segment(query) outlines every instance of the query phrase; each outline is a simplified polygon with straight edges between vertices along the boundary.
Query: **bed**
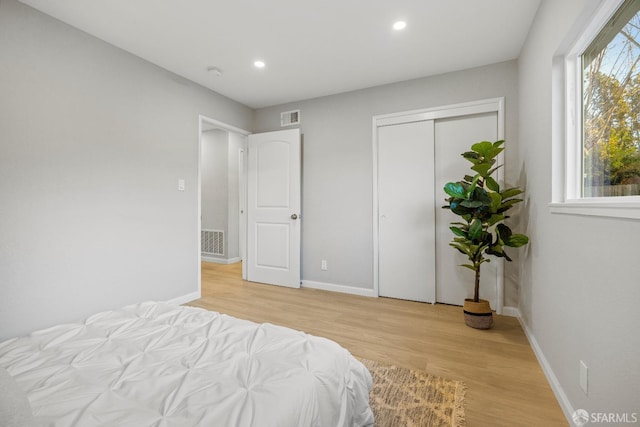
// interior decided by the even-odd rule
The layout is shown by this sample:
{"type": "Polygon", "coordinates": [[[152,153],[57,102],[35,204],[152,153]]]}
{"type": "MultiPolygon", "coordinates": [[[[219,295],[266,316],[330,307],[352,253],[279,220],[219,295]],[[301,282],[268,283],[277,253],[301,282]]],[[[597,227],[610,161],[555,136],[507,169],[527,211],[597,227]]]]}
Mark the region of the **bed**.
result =
{"type": "MultiPolygon", "coordinates": [[[[0,343],[0,369],[4,369],[28,399],[36,426],[222,426],[299,427],[357,426],[374,425],[368,398],[373,381],[366,368],[335,342],[271,324],[258,324],[203,309],[152,302],[147,302],[94,315],[82,323],[60,325],[0,343]]],[[[5,400],[9,398],[6,383],[0,388],[5,400]]]]}

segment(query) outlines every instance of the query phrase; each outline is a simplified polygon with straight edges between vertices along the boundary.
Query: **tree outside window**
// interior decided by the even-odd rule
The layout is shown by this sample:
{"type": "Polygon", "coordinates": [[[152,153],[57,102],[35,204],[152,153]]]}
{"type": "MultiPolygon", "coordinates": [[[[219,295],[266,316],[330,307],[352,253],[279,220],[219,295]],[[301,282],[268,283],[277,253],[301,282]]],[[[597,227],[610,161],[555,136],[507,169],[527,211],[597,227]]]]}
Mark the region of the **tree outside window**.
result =
{"type": "Polygon", "coordinates": [[[640,0],[626,0],[582,55],[583,93],[582,105],[583,145],[583,168],[582,197],[591,197],[634,196],[640,195],[640,0]]]}

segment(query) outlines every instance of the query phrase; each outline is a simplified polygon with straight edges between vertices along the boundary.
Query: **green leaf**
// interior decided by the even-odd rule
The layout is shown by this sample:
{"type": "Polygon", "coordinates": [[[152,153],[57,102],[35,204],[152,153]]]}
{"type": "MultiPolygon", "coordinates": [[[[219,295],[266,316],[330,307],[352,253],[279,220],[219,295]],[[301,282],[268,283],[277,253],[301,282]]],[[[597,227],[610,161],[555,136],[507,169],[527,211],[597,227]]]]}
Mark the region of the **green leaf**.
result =
{"type": "Polygon", "coordinates": [[[465,207],[471,209],[477,208],[486,204],[481,201],[477,200],[463,200],[460,204],[465,207]]]}
{"type": "Polygon", "coordinates": [[[517,248],[525,245],[529,242],[529,238],[526,235],[522,234],[513,234],[506,240],[505,241],[505,245],[511,247],[517,248]]]}
{"type": "Polygon", "coordinates": [[[486,153],[485,158],[485,160],[493,159],[497,156],[503,151],[504,151],[504,148],[500,147],[493,147],[486,153]]]}
{"type": "Polygon", "coordinates": [[[488,176],[492,175],[495,171],[502,167],[504,165],[500,165],[488,171],[487,176],[488,176]]]}
{"type": "Polygon", "coordinates": [[[491,245],[492,241],[492,234],[488,232],[484,231],[483,231],[479,239],[480,240],[482,241],[484,245],[488,246],[491,245]]]}
{"type": "Polygon", "coordinates": [[[502,198],[499,193],[488,193],[488,195],[491,199],[491,203],[490,208],[491,206],[491,212],[493,213],[497,212],[497,211],[501,205],[502,201],[502,198]]]}
{"type": "Polygon", "coordinates": [[[482,156],[485,157],[489,151],[493,148],[493,143],[492,143],[488,141],[482,141],[472,145],[471,149],[482,156]]]}
{"type": "Polygon", "coordinates": [[[504,144],[505,141],[503,140],[498,140],[493,143],[493,146],[494,148],[499,147],[504,144]]]}
{"type": "Polygon", "coordinates": [[[461,198],[463,199],[467,197],[466,191],[462,185],[462,184],[455,182],[448,182],[444,187],[444,189],[445,193],[452,197],[457,198],[461,198]]]}
{"type": "Polygon", "coordinates": [[[496,227],[496,232],[498,233],[499,237],[502,241],[506,241],[511,237],[512,233],[511,229],[506,225],[504,224],[498,224],[496,227]]]}
{"type": "Polygon", "coordinates": [[[490,250],[492,253],[499,254],[501,255],[503,252],[503,245],[498,243],[490,246],[488,253],[490,250]]]}
{"type": "Polygon", "coordinates": [[[484,239],[480,238],[479,240],[483,241],[481,242],[483,243],[478,246],[478,253],[480,254],[484,252],[490,245],[490,241],[491,243],[490,239],[489,242],[484,241],[484,239]]]}
{"type": "Polygon", "coordinates": [[[523,190],[522,190],[518,188],[509,188],[501,192],[501,197],[502,195],[503,199],[507,199],[523,193],[523,190]]]}
{"type": "Polygon", "coordinates": [[[478,182],[481,177],[479,174],[476,174],[473,178],[473,179],[470,186],[466,189],[467,193],[467,198],[470,198],[473,194],[477,187],[478,182]]]}
{"type": "Polygon", "coordinates": [[[474,190],[472,197],[474,200],[478,200],[483,202],[485,206],[490,206],[492,202],[492,200],[490,197],[488,192],[483,188],[479,186],[474,190]]]}
{"type": "Polygon", "coordinates": [[[481,234],[483,230],[482,225],[482,221],[476,218],[471,223],[469,229],[469,238],[473,239],[477,239],[481,234]]]}
{"type": "Polygon", "coordinates": [[[489,163],[479,163],[470,168],[475,171],[480,175],[484,177],[485,176],[487,176],[487,171],[491,168],[491,164],[489,163]]]}
{"type": "Polygon", "coordinates": [[[494,214],[486,221],[489,227],[490,227],[501,221],[505,219],[505,216],[500,214],[494,214]]]}
{"type": "Polygon", "coordinates": [[[500,209],[504,211],[505,210],[507,210],[504,208],[509,208],[514,205],[523,201],[523,199],[508,199],[510,200],[502,201],[504,202],[500,205],[500,209]]]}
{"type": "Polygon", "coordinates": [[[502,245],[498,244],[494,244],[496,245],[492,245],[487,249],[486,253],[497,257],[503,257],[503,252],[502,245]]]}
{"type": "Polygon", "coordinates": [[[459,266],[467,268],[475,272],[476,270],[476,269],[473,265],[467,264],[462,264],[459,266]]]}
{"type": "Polygon", "coordinates": [[[508,261],[512,261],[512,260],[504,251],[502,245],[498,244],[494,244],[496,245],[492,245],[487,251],[487,254],[502,258],[503,257],[508,261]]]}
{"type": "Polygon", "coordinates": [[[471,214],[471,210],[461,205],[460,201],[452,201],[450,204],[450,208],[452,212],[458,215],[463,216],[463,218],[467,215],[471,214]]]}
{"type": "Polygon", "coordinates": [[[462,157],[474,164],[481,163],[482,161],[481,156],[476,153],[474,151],[462,153],[462,157]]]}
{"type": "Polygon", "coordinates": [[[469,249],[469,248],[464,245],[457,243],[450,243],[449,245],[455,248],[463,254],[469,256],[467,257],[471,257],[472,255],[469,249]]]}
{"type": "Polygon", "coordinates": [[[495,181],[495,179],[489,176],[487,176],[485,180],[485,183],[488,189],[489,188],[491,190],[499,193],[500,192],[500,188],[499,184],[495,181]]]}
{"type": "Polygon", "coordinates": [[[454,234],[463,237],[467,238],[467,233],[458,227],[452,226],[451,225],[450,229],[454,234]]]}

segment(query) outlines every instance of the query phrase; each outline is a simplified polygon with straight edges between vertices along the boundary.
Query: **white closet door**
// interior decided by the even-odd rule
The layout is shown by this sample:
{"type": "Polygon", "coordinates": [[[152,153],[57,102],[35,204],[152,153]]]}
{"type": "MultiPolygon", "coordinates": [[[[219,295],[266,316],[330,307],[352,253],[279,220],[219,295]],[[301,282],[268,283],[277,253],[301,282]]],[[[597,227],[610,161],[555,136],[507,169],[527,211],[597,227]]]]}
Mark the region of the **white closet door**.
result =
{"type": "MultiPolygon", "coordinates": [[[[474,175],[470,168],[471,164],[460,155],[464,152],[469,151],[472,144],[483,140],[494,141],[498,138],[498,120],[497,113],[485,113],[437,120],[435,124],[436,190],[436,207],[442,206],[446,197],[443,188],[446,183],[461,180],[465,174],[474,175]]],[[[436,220],[437,286],[436,290],[437,302],[459,305],[463,304],[465,298],[473,297],[474,272],[458,266],[467,262],[467,258],[448,245],[453,237],[448,224],[461,219],[448,210],[436,209],[436,220]]],[[[481,276],[480,297],[489,300],[493,309],[497,307],[496,293],[497,275],[497,261],[494,257],[490,263],[483,264],[481,268],[481,276]]]]}
{"type": "Polygon", "coordinates": [[[378,127],[378,221],[379,251],[378,264],[379,296],[426,302],[433,302],[435,298],[435,243],[434,190],[434,121],[421,121],[378,127]]]}

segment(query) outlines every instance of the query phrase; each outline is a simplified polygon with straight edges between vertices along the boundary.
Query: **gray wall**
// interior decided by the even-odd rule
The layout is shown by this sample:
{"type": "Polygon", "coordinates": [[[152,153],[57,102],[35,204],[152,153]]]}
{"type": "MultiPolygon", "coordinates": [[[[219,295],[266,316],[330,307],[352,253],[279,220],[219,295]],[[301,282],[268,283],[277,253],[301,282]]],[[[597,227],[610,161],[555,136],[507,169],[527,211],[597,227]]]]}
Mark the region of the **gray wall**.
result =
{"type": "Polygon", "coordinates": [[[201,197],[202,229],[210,229],[223,230],[226,236],[228,232],[228,205],[229,189],[228,180],[229,132],[220,130],[210,130],[202,133],[201,162],[201,197]]]}
{"type": "Polygon", "coordinates": [[[12,0],[0,0],[0,339],[142,300],[165,300],[197,292],[197,216],[198,113],[243,128],[251,128],[252,110],[183,79],[12,0]],[[176,191],[179,178],[186,180],[186,191],[176,191]]]}
{"type": "Polygon", "coordinates": [[[239,213],[240,194],[239,167],[239,150],[244,147],[245,138],[244,136],[233,132],[229,132],[228,159],[228,187],[229,191],[228,198],[228,222],[227,245],[227,257],[231,259],[240,257],[240,248],[239,244],[240,234],[239,230],[240,226],[239,213]]]}
{"type": "MultiPolygon", "coordinates": [[[[372,233],[372,117],[377,115],[504,96],[506,100],[506,181],[515,179],[511,167],[511,159],[517,143],[517,64],[515,60],[498,64],[436,76],[257,110],[253,129],[257,132],[280,130],[280,112],[301,109],[301,131],[303,135],[303,197],[302,262],[303,279],[313,281],[364,288],[373,288],[372,257],[373,250],[372,233]],[[322,272],[319,265],[322,259],[328,260],[328,270],[322,272]]],[[[507,280],[507,304],[516,305],[518,288],[512,280],[507,280]]]]}
{"type": "Polygon", "coordinates": [[[638,303],[640,299],[638,249],[639,221],[606,218],[551,214],[548,205],[551,200],[552,175],[551,164],[552,142],[551,115],[551,60],[560,44],[587,1],[579,0],[554,1],[544,0],[541,6],[519,61],[520,124],[517,166],[521,168],[521,183],[528,188],[526,228],[533,240],[523,264],[522,292],[520,304],[523,320],[535,339],[573,409],[583,408],[590,412],[640,412],[640,334],[637,329],[640,322],[638,303]],[[584,395],[579,386],[579,360],[585,361],[589,368],[589,396],[584,395]]]}

